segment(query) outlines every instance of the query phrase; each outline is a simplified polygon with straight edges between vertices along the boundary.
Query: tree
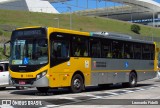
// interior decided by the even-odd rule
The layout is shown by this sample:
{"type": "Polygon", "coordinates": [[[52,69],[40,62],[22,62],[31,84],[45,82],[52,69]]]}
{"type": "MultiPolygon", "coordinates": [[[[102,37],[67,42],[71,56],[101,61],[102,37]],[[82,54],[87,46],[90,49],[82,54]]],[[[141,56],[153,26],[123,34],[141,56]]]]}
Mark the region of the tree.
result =
{"type": "Polygon", "coordinates": [[[131,31],[133,31],[135,33],[140,34],[140,31],[141,29],[139,25],[134,24],[132,25],[131,26],[131,31]]]}

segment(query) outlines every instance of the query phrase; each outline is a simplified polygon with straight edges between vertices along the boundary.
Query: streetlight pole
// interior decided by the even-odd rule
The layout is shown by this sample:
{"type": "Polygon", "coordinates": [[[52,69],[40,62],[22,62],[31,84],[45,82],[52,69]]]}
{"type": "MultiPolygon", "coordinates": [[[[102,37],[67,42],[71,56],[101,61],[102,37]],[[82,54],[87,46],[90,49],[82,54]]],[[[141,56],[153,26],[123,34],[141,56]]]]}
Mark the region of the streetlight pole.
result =
{"type": "Polygon", "coordinates": [[[58,24],[58,29],[59,27],[59,18],[55,18],[53,19],[57,20],[58,24]]]}
{"type": "Polygon", "coordinates": [[[152,26],[155,27],[155,11],[154,4],[151,10],[152,12],[152,21],[153,19],[152,24],[153,22],[152,26]]]}
{"type": "MultiPolygon", "coordinates": [[[[153,12],[153,17],[152,15],[153,19],[153,23],[152,21],[153,24],[153,27],[155,27],[155,13],[154,8],[155,10],[154,6],[152,10],[153,12]]],[[[153,40],[153,34],[154,36],[153,32],[153,28],[152,31],[152,42],[153,40]]]]}
{"type": "Polygon", "coordinates": [[[70,29],[72,29],[72,18],[71,11],[71,7],[68,7],[68,8],[70,11],[70,29]]]}
{"type": "Polygon", "coordinates": [[[155,27],[155,13],[153,8],[153,27],[155,27]]]}

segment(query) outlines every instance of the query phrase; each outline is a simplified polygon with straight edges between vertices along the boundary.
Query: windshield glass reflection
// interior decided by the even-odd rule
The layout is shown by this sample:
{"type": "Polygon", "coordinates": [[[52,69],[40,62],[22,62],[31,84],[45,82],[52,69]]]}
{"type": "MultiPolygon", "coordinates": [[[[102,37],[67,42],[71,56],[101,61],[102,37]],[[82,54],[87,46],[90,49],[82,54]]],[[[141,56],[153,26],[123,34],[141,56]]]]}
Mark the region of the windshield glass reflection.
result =
{"type": "Polygon", "coordinates": [[[16,65],[33,65],[44,64],[48,62],[48,48],[47,39],[42,38],[40,39],[17,39],[11,43],[12,50],[11,54],[12,52],[11,60],[11,64],[16,65]]]}

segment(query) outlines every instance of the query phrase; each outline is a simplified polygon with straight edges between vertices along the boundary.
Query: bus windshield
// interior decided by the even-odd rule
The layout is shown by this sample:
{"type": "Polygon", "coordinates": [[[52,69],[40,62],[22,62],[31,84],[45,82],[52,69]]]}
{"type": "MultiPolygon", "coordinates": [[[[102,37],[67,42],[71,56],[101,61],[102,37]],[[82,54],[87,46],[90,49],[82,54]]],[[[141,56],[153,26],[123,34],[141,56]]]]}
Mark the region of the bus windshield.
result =
{"type": "Polygon", "coordinates": [[[12,38],[11,47],[11,51],[10,64],[15,65],[35,65],[44,64],[48,63],[48,45],[46,37],[43,37],[39,35],[39,37],[36,36],[36,37],[32,35],[23,36],[13,35],[12,38]]]}

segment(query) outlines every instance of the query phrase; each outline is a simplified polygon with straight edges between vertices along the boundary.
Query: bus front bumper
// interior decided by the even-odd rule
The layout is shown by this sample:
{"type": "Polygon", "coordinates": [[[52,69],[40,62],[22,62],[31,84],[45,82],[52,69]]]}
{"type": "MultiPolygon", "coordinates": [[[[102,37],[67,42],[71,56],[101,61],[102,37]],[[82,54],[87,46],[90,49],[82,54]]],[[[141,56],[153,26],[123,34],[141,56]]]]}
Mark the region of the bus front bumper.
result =
{"type": "Polygon", "coordinates": [[[33,79],[24,79],[10,78],[9,80],[9,84],[13,86],[17,86],[30,87],[48,87],[49,85],[49,81],[47,77],[45,76],[37,80],[35,78],[33,79]]]}

